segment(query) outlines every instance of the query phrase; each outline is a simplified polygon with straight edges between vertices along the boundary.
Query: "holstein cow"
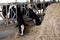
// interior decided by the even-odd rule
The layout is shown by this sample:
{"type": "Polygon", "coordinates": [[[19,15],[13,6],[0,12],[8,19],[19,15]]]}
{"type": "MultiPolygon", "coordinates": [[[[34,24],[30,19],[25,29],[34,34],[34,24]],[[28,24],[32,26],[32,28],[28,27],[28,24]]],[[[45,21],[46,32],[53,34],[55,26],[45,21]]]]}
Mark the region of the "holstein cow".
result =
{"type": "MultiPolygon", "coordinates": [[[[10,5],[9,9],[10,11],[8,12],[8,18],[11,18],[13,16],[13,13],[15,13],[16,12],[16,8],[17,8],[17,14],[16,15],[17,15],[17,22],[18,24],[16,26],[18,26],[19,27],[19,31],[21,34],[20,35],[24,35],[23,31],[24,32],[24,26],[25,26],[25,24],[23,19],[23,14],[25,14],[23,10],[21,11],[21,7],[19,5],[16,6],[16,5],[12,6],[10,5]],[[13,9],[11,10],[11,9],[13,9]],[[13,10],[13,11],[12,11],[13,10]],[[12,14],[11,14],[12,13],[12,14]]],[[[36,25],[40,25],[41,24],[41,21],[39,20],[39,17],[33,11],[32,9],[28,7],[29,12],[28,13],[30,18],[33,19],[33,21],[36,25]]]]}
{"type": "Polygon", "coordinates": [[[33,12],[33,10],[31,6],[31,4],[30,4],[26,7],[28,7],[29,13],[28,13],[30,18],[32,19],[35,25],[40,25],[41,23],[40,19],[39,18],[36,14],[37,13],[33,12]]]}
{"type": "Polygon", "coordinates": [[[28,5],[27,4],[25,8],[21,8],[23,9],[22,12],[23,13],[28,15],[25,15],[32,19],[35,25],[40,25],[41,23],[40,19],[39,18],[34,11],[33,12],[32,6],[33,5],[29,4],[28,5]]]}
{"type": "Polygon", "coordinates": [[[40,4],[35,4],[33,8],[34,10],[33,11],[37,14],[35,15],[39,15],[38,16],[42,22],[43,20],[45,15],[44,11],[48,4],[49,3],[38,3],[40,4]],[[37,9],[37,10],[36,11],[36,9],[37,9]]]}
{"type": "Polygon", "coordinates": [[[23,35],[24,33],[23,34],[24,30],[24,25],[23,14],[21,11],[21,9],[19,5],[17,5],[17,21],[19,29],[19,31],[21,34],[19,35],[23,35]]]}
{"type": "Polygon", "coordinates": [[[7,7],[7,14],[6,11],[6,7],[5,4],[2,8],[2,13],[5,18],[6,18],[6,14],[8,17],[8,18],[12,18],[14,15],[14,13],[16,13],[16,6],[17,8],[17,14],[15,15],[16,18],[16,15],[17,15],[17,24],[18,22],[17,26],[19,27],[19,31],[21,34],[22,35],[23,35],[24,27],[23,15],[21,11],[21,9],[19,5],[15,6],[17,5],[9,5],[9,7],[7,7]]]}
{"type": "Polygon", "coordinates": [[[1,15],[4,20],[4,24],[6,24],[6,19],[5,19],[7,16],[8,11],[9,13],[9,6],[11,5],[3,5],[2,7],[2,11],[1,15]]]}
{"type": "MultiPolygon", "coordinates": [[[[17,15],[17,22],[18,24],[15,26],[19,28],[19,33],[20,33],[20,35],[23,35],[24,33],[23,32],[24,32],[24,26],[25,26],[25,24],[23,19],[23,14],[21,10],[21,6],[20,5],[14,5],[14,6],[11,6],[9,8],[10,9],[10,14],[8,14],[9,15],[9,18],[12,18],[13,15],[14,15],[14,13],[16,13],[17,12],[17,14],[16,14],[17,15]],[[11,10],[11,9],[13,9],[11,10]],[[12,10],[14,10],[12,11],[12,10]],[[16,9],[17,9],[17,10],[16,9]],[[14,11],[14,12],[13,11],[14,11]]],[[[16,15],[15,18],[16,18],[16,15]]]]}
{"type": "MultiPolygon", "coordinates": [[[[19,5],[17,5],[17,24],[18,22],[17,26],[19,27],[19,31],[21,34],[22,36],[24,34],[24,30],[25,24],[23,18],[23,14],[24,14],[26,13],[23,11],[27,11],[25,9],[23,10],[22,11],[19,5]]],[[[36,24],[34,25],[40,25],[41,24],[41,20],[40,22],[39,17],[35,14],[31,8],[28,8],[29,12],[28,13],[30,18],[34,20],[32,21],[36,24]]]]}

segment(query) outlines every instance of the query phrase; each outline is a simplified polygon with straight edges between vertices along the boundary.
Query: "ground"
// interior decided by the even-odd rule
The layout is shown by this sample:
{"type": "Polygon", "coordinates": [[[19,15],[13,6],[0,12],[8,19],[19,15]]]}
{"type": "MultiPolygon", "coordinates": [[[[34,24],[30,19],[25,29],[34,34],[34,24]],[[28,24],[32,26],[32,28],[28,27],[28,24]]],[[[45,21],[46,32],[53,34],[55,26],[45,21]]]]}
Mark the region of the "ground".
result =
{"type": "MultiPolygon", "coordinates": [[[[1,40],[60,40],[60,3],[55,3],[50,5],[46,8],[45,13],[44,19],[42,23],[42,24],[38,26],[34,25],[32,24],[34,23],[26,23],[30,25],[31,26],[27,26],[24,33],[26,34],[23,36],[19,36],[18,33],[18,28],[17,28],[8,36],[0,39],[1,40]]],[[[10,28],[9,26],[8,28],[10,28]]],[[[13,28],[14,30],[14,27],[13,28]]],[[[3,30],[3,29],[2,28],[2,30],[3,30]]],[[[6,28],[6,30],[7,30],[7,29],[6,28]]],[[[4,31],[5,31],[5,30],[4,29],[4,31]]],[[[12,31],[12,30],[11,29],[11,31],[12,31]]]]}

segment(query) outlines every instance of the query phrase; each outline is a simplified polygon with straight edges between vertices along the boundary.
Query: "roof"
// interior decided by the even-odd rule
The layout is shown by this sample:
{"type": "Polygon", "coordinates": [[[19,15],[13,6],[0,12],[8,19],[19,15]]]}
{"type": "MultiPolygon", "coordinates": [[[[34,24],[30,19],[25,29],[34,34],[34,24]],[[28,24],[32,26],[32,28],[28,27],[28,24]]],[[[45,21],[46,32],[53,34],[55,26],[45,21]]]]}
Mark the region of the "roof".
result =
{"type": "Polygon", "coordinates": [[[15,1],[20,2],[28,2],[25,0],[0,0],[0,3],[8,3],[17,2],[15,1]]]}

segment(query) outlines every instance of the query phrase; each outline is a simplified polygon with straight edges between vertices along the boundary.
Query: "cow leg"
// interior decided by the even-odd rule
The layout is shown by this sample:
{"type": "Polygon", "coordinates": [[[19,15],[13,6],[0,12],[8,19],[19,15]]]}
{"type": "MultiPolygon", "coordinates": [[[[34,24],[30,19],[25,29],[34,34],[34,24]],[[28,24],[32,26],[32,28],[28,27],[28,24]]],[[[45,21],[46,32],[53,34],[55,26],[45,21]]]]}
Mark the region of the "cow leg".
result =
{"type": "Polygon", "coordinates": [[[19,35],[25,35],[23,34],[24,30],[24,25],[21,25],[21,34],[19,35]]]}
{"type": "Polygon", "coordinates": [[[34,20],[33,18],[33,23],[36,24],[35,18],[34,20]]]}
{"type": "Polygon", "coordinates": [[[18,35],[24,35],[24,25],[18,25],[18,24],[14,27],[19,27],[19,32],[20,34],[18,35]]]}

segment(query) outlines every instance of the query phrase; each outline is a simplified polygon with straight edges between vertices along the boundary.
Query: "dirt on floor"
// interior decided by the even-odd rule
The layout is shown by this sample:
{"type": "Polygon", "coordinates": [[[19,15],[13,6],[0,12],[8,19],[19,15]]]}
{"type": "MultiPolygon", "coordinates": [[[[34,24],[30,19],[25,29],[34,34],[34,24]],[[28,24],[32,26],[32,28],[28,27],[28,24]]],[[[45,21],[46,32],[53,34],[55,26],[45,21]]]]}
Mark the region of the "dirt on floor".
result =
{"type": "Polygon", "coordinates": [[[55,3],[50,5],[46,8],[45,13],[44,19],[41,25],[37,26],[31,25],[31,22],[30,25],[32,26],[27,26],[24,33],[26,34],[23,36],[19,36],[18,34],[18,30],[16,30],[12,33],[11,34],[11,35],[6,38],[0,39],[3,40],[60,40],[60,3],[55,3]]]}

